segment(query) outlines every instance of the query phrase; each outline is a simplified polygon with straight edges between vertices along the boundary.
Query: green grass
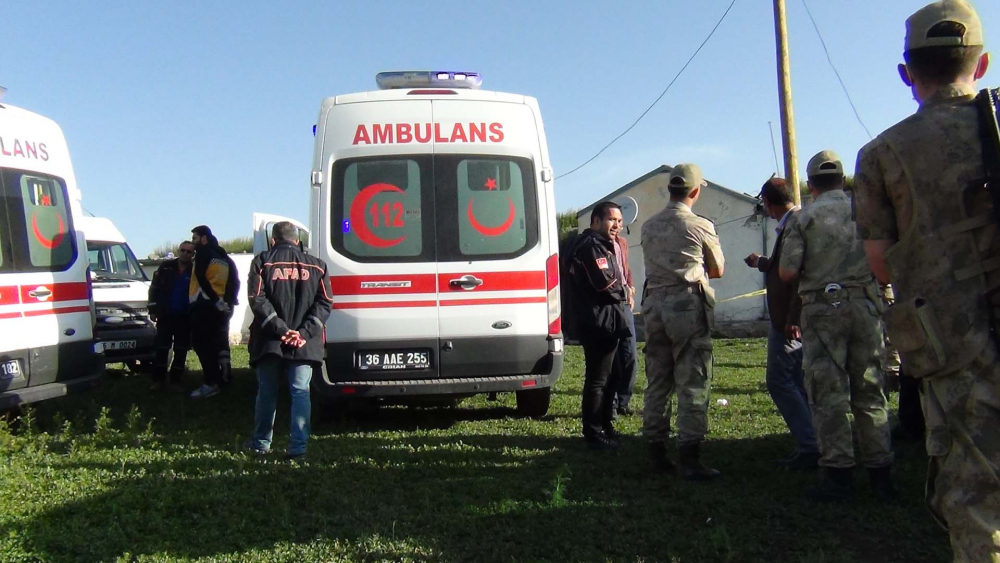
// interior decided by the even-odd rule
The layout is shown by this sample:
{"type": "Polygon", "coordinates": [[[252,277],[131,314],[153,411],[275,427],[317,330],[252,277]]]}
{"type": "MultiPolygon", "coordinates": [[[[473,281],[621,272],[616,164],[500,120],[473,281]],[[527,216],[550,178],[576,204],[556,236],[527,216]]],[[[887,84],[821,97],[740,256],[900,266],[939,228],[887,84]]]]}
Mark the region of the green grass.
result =
{"type": "MultiPolygon", "coordinates": [[[[622,451],[608,454],[586,451],[579,436],[582,351],[571,346],[564,374],[555,388],[549,417],[536,421],[515,417],[513,396],[467,398],[458,408],[385,407],[344,420],[314,420],[308,461],[300,463],[249,457],[238,449],[251,428],[255,383],[243,347],[234,351],[238,380],[220,396],[199,404],[178,396],[149,393],[146,377],[114,375],[97,391],[42,403],[11,425],[0,427],[0,562],[196,561],[269,562],[390,561],[857,562],[946,561],[950,556],[946,534],[934,524],[921,503],[925,460],[917,444],[899,445],[896,469],[901,501],[888,507],[868,499],[866,477],[858,471],[859,498],[848,505],[816,506],[801,496],[817,475],[776,471],[772,461],[790,452],[792,442],[763,386],[764,345],[763,341],[716,341],[715,382],[710,410],[711,434],[703,449],[707,463],[725,472],[723,480],[709,485],[647,475],[639,417],[628,417],[618,425],[628,436],[622,451]],[[716,398],[728,398],[728,407],[716,406],[716,398]]],[[[279,405],[275,447],[287,444],[287,397],[279,405]]],[[[193,388],[199,376],[194,363],[186,383],[193,388]]],[[[639,391],[646,385],[640,365],[639,391]]]]}

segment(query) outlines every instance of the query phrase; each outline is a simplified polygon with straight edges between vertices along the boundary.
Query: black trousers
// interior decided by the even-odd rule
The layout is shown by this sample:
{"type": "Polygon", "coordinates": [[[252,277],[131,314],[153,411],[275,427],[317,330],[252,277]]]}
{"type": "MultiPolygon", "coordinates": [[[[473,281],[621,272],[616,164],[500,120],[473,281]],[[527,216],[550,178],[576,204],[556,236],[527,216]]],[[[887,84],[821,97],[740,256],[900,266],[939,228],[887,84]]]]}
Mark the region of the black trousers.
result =
{"type": "Polygon", "coordinates": [[[154,350],[153,381],[164,383],[167,373],[167,366],[170,349],[173,348],[174,356],[170,369],[170,383],[179,383],[185,367],[187,354],[190,348],[190,320],[187,314],[176,315],[168,314],[158,318],[156,325],[156,334],[154,338],[154,350]]]}
{"type": "Polygon", "coordinates": [[[620,366],[615,360],[620,338],[581,338],[585,359],[585,378],[582,401],[583,434],[586,439],[593,439],[600,435],[603,430],[613,430],[614,398],[621,374],[620,366]]]}
{"type": "Polygon", "coordinates": [[[905,371],[901,369],[899,375],[899,421],[902,428],[914,439],[922,439],[924,435],[925,423],[920,397],[920,387],[921,383],[919,379],[911,377],[905,375],[905,371]]]}
{"type": "Polygon", "coordinates": [[[208,385],[218,385],[224,383],[224,375],[229,375],[230,351],[228,340],[228,334],[229,316],[222,313],[210,305],[197,305],[192,309],[190,317],[191,327],[191,344],[197,355],[202,366],[204,377],[204,383],[208,385]]]}

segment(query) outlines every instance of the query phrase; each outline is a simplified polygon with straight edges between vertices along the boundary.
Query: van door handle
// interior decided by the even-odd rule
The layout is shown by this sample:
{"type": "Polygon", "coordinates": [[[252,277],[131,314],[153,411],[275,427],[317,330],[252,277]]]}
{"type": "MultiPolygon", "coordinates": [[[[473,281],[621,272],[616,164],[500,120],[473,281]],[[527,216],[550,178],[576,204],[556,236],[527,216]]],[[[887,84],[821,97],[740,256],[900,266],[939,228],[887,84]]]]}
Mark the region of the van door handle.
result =
{"type": "Polygon", "coordinates": [[[450,280],[449,285],[454,288],[461,288],[467,291],[472,290],[484,284],[483,280],[471,275],[466,275],[458,279],[450,280]]]}
{"type": "Polygon", "coordinates": [[[45,288],[39,288],[28,292],[29,296],[36,299],[44,299],[52,295],[51,291],[45,288]]]}

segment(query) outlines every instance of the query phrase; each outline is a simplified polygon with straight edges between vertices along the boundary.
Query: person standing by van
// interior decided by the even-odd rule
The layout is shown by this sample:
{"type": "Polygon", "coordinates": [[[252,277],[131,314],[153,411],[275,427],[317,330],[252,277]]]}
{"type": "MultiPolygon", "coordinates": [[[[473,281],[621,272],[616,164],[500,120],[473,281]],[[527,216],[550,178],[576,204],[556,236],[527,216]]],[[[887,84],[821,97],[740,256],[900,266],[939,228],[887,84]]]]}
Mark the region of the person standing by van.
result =
{"type": "Polygon", "coordinates": [[[189,290],[195,252],[195,244],[189,241],[184,241],[179,245],[177,258],[164,261],[155,272],[149,289],[148,310],[151,318],[156,324],[156,335],[154,341],[155,358],[154,358],[152,391],[160,391],[163,387],[167,374],[169,352],[173,346],[174,355],[170,370],[170,391],[179,391],[188,352],[190,348],[189,290]]]}
{"type": "Polygon", "coordinates": [[[192,400],[211,397],[219,393],[224,374],[229,372],[228,324],[233,312],[239,287],[235,265],[208,226],[202,225],[192,229],[192,241],[197,247],[194,263],[194,268],[189,287],[190,315],[192,330],[192,344],[203,368],[204,384],[190,394],[192,400]]]}
{"type": "Polygon", "coordinates": [[[310,384],[313,371],[324,359],[326,321],[332,309],[332,291],[325,262],[302,252],[298,245],[298,231],[292,223],[283,220],[272,227],[272,248],[258,255],[252,263],[248,281],[249,304],[254,316],[250,328],[249,349],[251,366],[256,369],[258,384],[253,435],[249,448],[259,453],[270,451],[276,409],[277,387],[282,374],[287,375],[291,397],[290,439],[286,458],[295,459],[305,456],[310,429],[310,384]]]}
{"type": "Polygon", "coordinates": [[[591,226],[574,241],[569,272],[574,285],[575,307],[577,311],[577,329],[585,356],[585,379],[582,402],[583,435],[590,449],[609,450],[618,448],[617,434],[613,427],[614,396],[620,374],[615,358],[621,339],[632,334],[626,311],[627,296],[623,278],[616,263],[614,240],[622,224],[621,208],[613,202],[603,202],[594,207],[591,217],[591,226]]]}

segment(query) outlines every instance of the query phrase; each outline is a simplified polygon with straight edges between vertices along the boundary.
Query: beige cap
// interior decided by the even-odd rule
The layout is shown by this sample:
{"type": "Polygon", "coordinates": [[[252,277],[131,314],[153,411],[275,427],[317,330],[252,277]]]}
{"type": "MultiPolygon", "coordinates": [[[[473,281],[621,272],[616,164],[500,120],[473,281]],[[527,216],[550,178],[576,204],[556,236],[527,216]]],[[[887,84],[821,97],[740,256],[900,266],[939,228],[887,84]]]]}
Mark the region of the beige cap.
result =
{"type": "Polygon", "coordinates": [[[707,185],[703,178],[702,172],[697,165],[688,163],[676,165],[670,172],[668,186],[670,188],[699,188],[707,185]]]}
{"type": "Polygon", "coordinates": [[[983,32],[979,16],[971,5],[963,0],[939,0],[922,8],[909,17],[906,22],[906,34],[904,46],[904,51],[928,47],[971,46],[983,46],[983,32]],[[929,31],[936,25],[943,22],[954,22],[963,25],[965,29],[963,36],[928,37],[929,31]]]}
{"type": "Polygon", "coordinates": [[[817,176],[835,174],[844,175],[843,166],[839,156],[834,152],[829,150],[825,150],[818,153],[810,159],[807,165],[807,176],[810,178],[817,176]]]}

